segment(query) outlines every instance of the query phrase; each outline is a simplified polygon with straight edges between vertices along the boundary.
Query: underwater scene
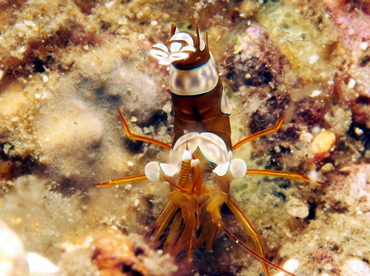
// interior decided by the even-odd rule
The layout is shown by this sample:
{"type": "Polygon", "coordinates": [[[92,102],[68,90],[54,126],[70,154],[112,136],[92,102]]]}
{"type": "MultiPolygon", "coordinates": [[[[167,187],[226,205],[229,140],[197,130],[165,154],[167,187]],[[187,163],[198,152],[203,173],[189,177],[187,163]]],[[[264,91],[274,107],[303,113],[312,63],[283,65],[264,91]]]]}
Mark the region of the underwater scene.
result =
{"type": "Polygon", "coordinates": [[[245,0],[160,1],[152,0],[0,0],[0,275],[9,276],[28,275],[37,276],[122,275],[133,276],[172,275],[281,276],[285,275],[350,276],[370,275],[370,2],[366,0],[245,0]]]}

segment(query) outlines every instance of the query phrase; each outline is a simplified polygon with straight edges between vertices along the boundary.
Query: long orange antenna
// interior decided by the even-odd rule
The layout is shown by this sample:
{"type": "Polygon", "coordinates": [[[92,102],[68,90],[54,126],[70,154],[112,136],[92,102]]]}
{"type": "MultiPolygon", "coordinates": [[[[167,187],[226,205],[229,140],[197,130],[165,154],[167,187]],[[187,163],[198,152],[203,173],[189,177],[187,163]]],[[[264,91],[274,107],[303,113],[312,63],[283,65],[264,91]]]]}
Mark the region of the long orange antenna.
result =
{"type": "Polygon", "coordinates": [[[149,137],[138,135],[135,134],[131,132],[130,128],[127,122],[119,108],[117,106],[117,110],[119,114],[121,121],[124,127],[125,132],[128,138],[131,140],[141,141],[151,143],[159,146],[168,150],[172,149],[171,148],[171,145],[168,144],[163,142],[149,137]]]}
{"type": "Polygon", "coordinates": [[[283,123],[284,119],[284,117],[283,117],[279,119],[278,120],[275,126],[264,130],[253,134],[243,139],[232,146],[232,150],[235,151],[236,149],[250,141],[251,141],[262,136],[268,135],[268,134],[276,132],[280,129],[283,123]]]}

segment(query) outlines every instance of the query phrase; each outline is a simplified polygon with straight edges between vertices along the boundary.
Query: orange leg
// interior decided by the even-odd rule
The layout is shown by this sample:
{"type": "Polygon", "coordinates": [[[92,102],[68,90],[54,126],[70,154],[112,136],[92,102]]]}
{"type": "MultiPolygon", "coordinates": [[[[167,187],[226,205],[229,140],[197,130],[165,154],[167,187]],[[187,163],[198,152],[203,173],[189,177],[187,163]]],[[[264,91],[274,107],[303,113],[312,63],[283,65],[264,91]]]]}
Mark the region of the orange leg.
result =
{"type": "MultiPolygon", "coordinates": [[[[257,232],[247,218],[235,203],[229,198],[226,202],[226,204],[230,210],[235,216],[239,222],[243,225],[244,229],[248,232],[252,239],[255,245],[257,253],[256,253],[252,250],[248,248],[247,251],[251,250],[252,251],[254,252],[252,254],[255,258],[257,254],[258,257],[265,258],[265,254],[262,245],[261,241],[257,232]]],[[[269,270],[267,265],[265,262],[261,262],[266,275],[270,276],[269,270]]],[[[225,230],[226,228],[222,223],[221,228],[231,237],[232,237],[229,232],[225,230]]]]}
{"type": "Polygon", "coordinates": [[[298,173],[288,172],[272,170],[252,169],[248,169],[248,172],[247,170],[246,175],[262,175],[276,177],[280,177],[284,178],[291,179],[301,180],[306,182],[313,183],[313,182],[318,185],[322,186],[326,185],[322,182],[316,181],[314,181],[307,177],[298,173]]]}
{"type": "Polygon", "coordinates": [[[169,150],[171,149],[171,145],[168,144],[155,139],[139,135],[132,133],[127,122],[119,108],[117,108],[121,121],[124,127],[125,132],[127,136],[130,140],[134,140],[146,142],[154,144],[169,150]]]}
{"type": "Polygon", "coordinates": [[[268,135],[268,134],[276,132],[280,129],[283,123],[284,119],[284,117],[283,117],[279,119],[278,120],[275,126],[264,130],[253,134],[243,139],[232,146],[232,150],[235,151],[236,149],[250,141],[251,141],[262,136],[268,135]]]}
{"type": "Polygon", "coordinates": [[[122,178],[112,180],[107,182],[101,183],[97,183],[93,184],[94,186],[101,187],[105,187],[119,185],[130,183],[138,181],[148,180],[148,178],[144,175],[136,175],[134,176],[130,176],[122,178]]]}
{"type": "MultiPolygon", "coordinates": [[[[245,249],[253,256],[262,262],[262,264],[264,271],[267,276],[271,276],[267,265],[269,265],[280,270],[289,275],[294,275],[275,265],[265,259],[264,252],[261,241],[257,232],[252,225],[238,207],[232,200],[228,199],[226,203],[231,211],[242,224],[245,230],[248,232],[255,244],[257,253],[248,247],[237,238],[234,234],[229,231],[223,223],[219,227],[237,243],[239,244],[245,249]]],[[[314,182],[318,185],[323,186],[325,183],[313,181],[307,177],[298,173],[280,171],[272,170],[252,169],[248,169],[245,175],[262,175],[276,177],[281,177],[291,179],[295,179],[305,181],[310,183],[314,182]]],[[[283,123],[284,118],[280,118],[277,122],[275,126],[256,133],[249,136],[243,139],[234,145],[232,147],[233,152],[240,147],[248,142],[260,137],[276,132],[280,129],[283,123]]]]}
{"type": "MultiPolygon", "coordinates": [[[[280,177],[284,178],[302,180],[310,183],[314,182],[318,185],[322,186],[325,184],[324,183],[317,181],[316,182],[303,175],[296,173],[271,170],[248,169],[246,175],[262,175],[276,177],[280,177]]],[[[234,145],[233,144],[232,150],[234,151],[241,146],[247,143],[248,142],[260,137],[276,132],[280,129],[283,123],[285,117],[281,117],[283,118],[278,119],[275,126],[256,133],[249,136],[243,139],[234,145]]]]}
{"type": "MultiPolygon", "coordinates": [[[[119,108],[117,108],[118,114],[119,112],[120,119],[123,125],[125,132],[127,136],[130,140],[134,140],[146,142],[154,144],[162,147],[170,151],[171,147],[172,146],[168,144],[155,139],[143,136],[137,135],[131,132],[128,122],[127,122],[119,108]]],[[[133,182],[147,180],[147,177],[144,175],[137,175],[133,176],[130,176],[112,180],[107,182],[93,184],[98,187],[103,187],[119,185],[125,184],[133,182]]]]}

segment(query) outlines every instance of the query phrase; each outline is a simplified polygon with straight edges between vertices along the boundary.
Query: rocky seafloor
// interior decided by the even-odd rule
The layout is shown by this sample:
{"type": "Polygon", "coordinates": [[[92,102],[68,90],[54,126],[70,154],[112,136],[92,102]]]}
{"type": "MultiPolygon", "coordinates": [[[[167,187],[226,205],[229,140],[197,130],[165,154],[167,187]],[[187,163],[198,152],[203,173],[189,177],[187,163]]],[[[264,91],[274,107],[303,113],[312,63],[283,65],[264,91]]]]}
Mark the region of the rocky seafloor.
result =
{"type": "MultiPolygon", "coordinates": [[[[168,184],[143,181],[116,187],[98,188],[92,184],[125,176],[142,174],[146,163],[153,160],[166,161],[168,153],[157,146],[128,140],[125,136],[116,108],[120,108],[130,123],[132,131],[169,143],[172,137],[173,117],[168,86],[168,71],[149,56],[151,45],[168,40],[171,23],[181,29],[194,30],[195,24],[208,33],[209,44],[234,110],[231,117],[234,143],[246,136],[274,125],[278,118],[285,117],[282,129],[278,132],[256,140],[236,151],[236,156],[247,161],[248,167],[298,172],[325,183],[323,187],[294,180],[257,176],[248,176],[232,183],[231,195],[259,232],[268,259],[282,267],[290,260],[299,261],[295,275],[370,275],[370,1],[364,0],[170,1],[164,1],[0,0],[0,230],[0,275],[263,275],[261,263],[220,232],[211,253],[202,248],[194,251],[193,261],[190,265],[154,249],[150,241],[154,221],[167,200],[168,184]]],[[[251,241],[231,215],[226,213],[225,218],[231,229],[252,247],[251,241]]],[[[272,276],[280,272],[271,268],[272,276]]]]}

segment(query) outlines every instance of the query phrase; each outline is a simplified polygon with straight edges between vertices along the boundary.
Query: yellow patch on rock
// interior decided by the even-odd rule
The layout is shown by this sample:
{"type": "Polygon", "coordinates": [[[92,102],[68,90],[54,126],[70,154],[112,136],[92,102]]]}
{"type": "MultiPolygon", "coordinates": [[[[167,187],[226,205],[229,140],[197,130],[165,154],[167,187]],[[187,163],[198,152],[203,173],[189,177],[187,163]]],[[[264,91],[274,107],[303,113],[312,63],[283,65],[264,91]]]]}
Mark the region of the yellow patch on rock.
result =
{"type": "Polygon", "coordinates": [[[311,151],[314,155],[327,153],[328,152],[332,149],[336,140],[336,138],[335,134],[330,131],[322,131],[314,138],[312,142],[310,147],[311,151]]]}

